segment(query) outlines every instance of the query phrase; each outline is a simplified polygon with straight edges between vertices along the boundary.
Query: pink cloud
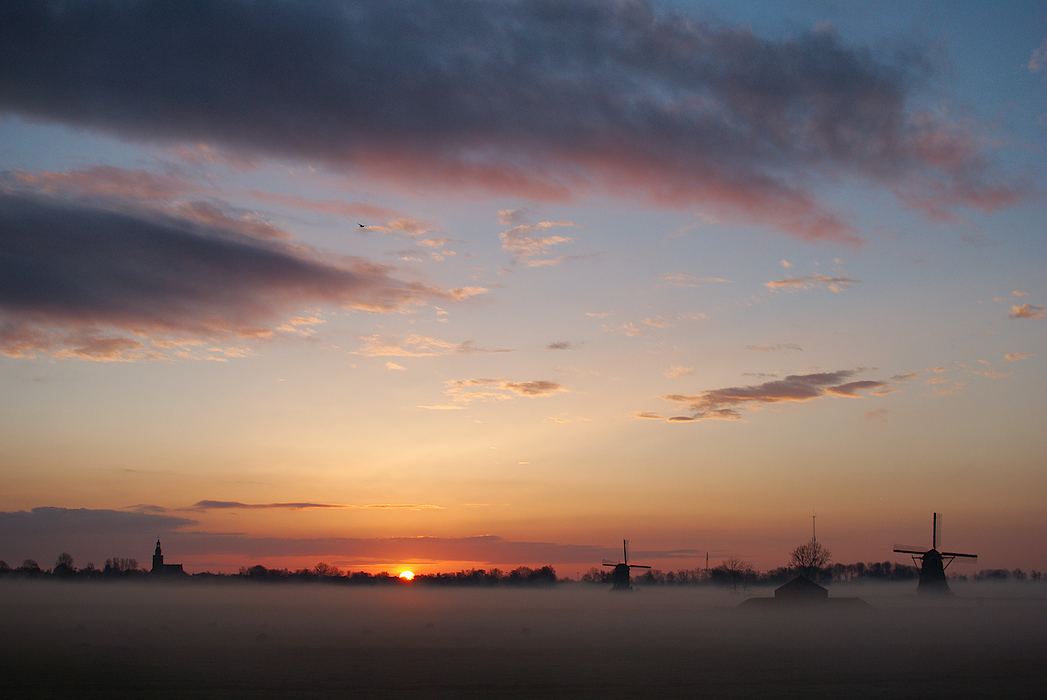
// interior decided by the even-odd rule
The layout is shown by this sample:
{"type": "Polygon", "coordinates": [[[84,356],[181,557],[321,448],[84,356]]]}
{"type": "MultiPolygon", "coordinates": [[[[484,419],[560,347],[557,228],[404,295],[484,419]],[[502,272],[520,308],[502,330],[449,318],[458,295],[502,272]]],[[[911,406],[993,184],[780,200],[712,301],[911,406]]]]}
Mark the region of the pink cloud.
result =
{"type": "Polygon", "coordinates": [[[1047,317],[1047,309],[1043,306],[1034,305],[1026,303],[1020,306],[1012,305],[1012,310],[1008,317],[1015,319],[1042,319],[1047,317]]]}

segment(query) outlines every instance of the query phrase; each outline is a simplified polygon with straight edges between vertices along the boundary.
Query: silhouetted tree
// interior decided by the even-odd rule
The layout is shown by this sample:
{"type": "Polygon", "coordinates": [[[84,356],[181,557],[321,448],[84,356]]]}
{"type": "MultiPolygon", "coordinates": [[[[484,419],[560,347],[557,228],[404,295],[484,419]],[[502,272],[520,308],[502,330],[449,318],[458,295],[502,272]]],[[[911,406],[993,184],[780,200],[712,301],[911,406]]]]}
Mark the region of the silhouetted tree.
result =
{"type": "Polygon", "coordinates": [[[602,569],[598,567],[591,567],[586,573],[581,576],[581,581],[587,583],[598,583],[602,584],[610,582],[611,572],[609,569],[602,569]]]}
{"type": "Polygon", "coordinates": [[[655,569],[649,569],[635,579],[637,582],[645,585],[657,585],[666,583],[666,575],[661,570],[655,569]]]}
{"type": "Polygon", "coordinates": [[[731,557],[723,560],[721,564],[710,571],[711,579],[722,586],[731,587],[735,592],[741,584],[743,589],[755,574],[755,570],[752,564],[737,557],[731,557]]]}
{"type": "Polygon", "coordinates": [[[75,572],[73,565],[73,557],[67,553],[63,552],[57,559],[52,573],[57,576],[66,577],[72,576],[75,572]]]}
{"type": "Polygon", "coordinates": [[[341,577],[341,571],[336,567],[323,562],[318,562],[313,569],[313,573],[321,579],[341,577]]]}
{"type": "Polygon", "coordinates": [[[34,559],[28,558],[24,560],[18,570],[31,575],[40,573],[41,569],[38,563],[34,559]]]}
{"type": "Polygon", "coordinates": [[[106,560],[103,574],[110,576],[124,576],[138,573],[138,564],[136,559],[132,558],[122,558],[118,557],[106,560]]]}
{"type": "Polygon", "coordinates": [[[821,579],[823,569],[831,563],[832,557],[831,553],[817,541],[813,540],[795,548],[790,554],[792,567],[799,573],[812,580],[821,579]]]}

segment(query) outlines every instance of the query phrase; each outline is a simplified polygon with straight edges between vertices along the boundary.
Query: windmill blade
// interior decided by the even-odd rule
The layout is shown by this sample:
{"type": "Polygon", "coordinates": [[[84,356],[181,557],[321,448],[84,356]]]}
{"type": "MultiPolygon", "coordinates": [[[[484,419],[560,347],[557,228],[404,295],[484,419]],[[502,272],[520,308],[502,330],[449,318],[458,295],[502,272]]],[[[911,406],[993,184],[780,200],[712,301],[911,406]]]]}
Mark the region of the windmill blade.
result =
{"type": "Polygon", "coordinates": [[[942,556],[961,557],[977,560],[978,555],[973,554],[969,554],[949,552],[941,552],[942,556]]]}
{"type": "Polygon", "coordinates": [[[649,569],[653,567],[646,565],[640,565],[630,564],[632,565],[627,565],[631,568],[645,568],[649,569]]]}
{"type": "Polygon", "coordinates": [[[894,546],[894,552],[914,554],[925,554],[930,550],[927,548],[908,545],[896,544],[894,546]]]}
{"type": "Polygon", "coordinates": [[[616,562],[612,560],[607,559],[603,559],[602,561],[602,565],[605,566],[617,566],[618,562],[616,562]]]}

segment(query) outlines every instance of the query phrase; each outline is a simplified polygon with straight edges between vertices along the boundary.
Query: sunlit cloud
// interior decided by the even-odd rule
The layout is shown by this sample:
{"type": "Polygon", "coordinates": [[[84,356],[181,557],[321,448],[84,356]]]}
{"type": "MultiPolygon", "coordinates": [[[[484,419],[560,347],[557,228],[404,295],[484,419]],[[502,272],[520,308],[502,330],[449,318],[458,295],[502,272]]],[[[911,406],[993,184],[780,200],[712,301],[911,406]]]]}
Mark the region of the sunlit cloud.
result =
{"type": "Polygon", "coordinates": [[[558,392],[568,391],[562,384],[546,380],[538,380],[522,382],[515,382],[503,379],[480,378],[467,380],[451,380],[446,383],[448,388],[446,392],[456,402],[466,403],[478,400],[483,401],[504,401],[519,396],[532,398],[549,396],[558,392]]]}
{"type": "Polygon", "coordinates": [[[566,256],[557,256],[549,257],[550,250],[556,246],[574,242],[573,238],[556,235],[547,236],[535,235],[533,233],[553,227],[574,226],[571,222],[541,222],[534,225],[521,224],[499,234],[503,249],[512,255],[514,262],[520,262],[526,266],[531,267],[558,265],[565,260],[566,256]]]}
{"type": "Polygon", "coordinates": [[[859,398],[862,391],[867,391],[875,395],[882,395],[889,392],[885,391],[889,385],[883,381],[864,380],[846,383],[835,386],[826,387],[825,392],[834,396],[845,397],[859,398]]]}
{"type": "Polygon", "coordinates": [[[675,365],[668,368],[663,374],[665,377],[672,378],[678,378],[688,376],[694,374],[694,368],[692,367],[675,365]]]}
{"type": "Polygon", "coordinates": [[[35,172],[19,171],[0,173],[0,185],[6,182],[12,191],[42,195],[46,198],[74,196],[91,200],[109,202],[110,208],[121,201],[129,206],[156,210],[185,220],[264,239],[290,239],[289,235],[257,212],[234,207],[216,198],[212,190],[178,173],[159,174],[139,169],[126,169],[108,165],[95,165],[83,169],[58,172],[35,172]],[[208,199],[191,199],[205,195],[208,199]]]}
{"type": "Polygon", "coordinates": [[[815,287],[824,287],[833,292],[842,292],[861,281],[845,277],[831,277],[819,275],[813,275],[799,278],[791,277],[781,280],[766,282],[765,286],[773,291],[784,290],[805,290],[815,287]]]}
{"type": "Polygon", "coordinates": [[[295,510],[318,509],[393,509],[416,510],[443,509],[439,506],[430,504],[377,504],[361,505],[331,504],[308,502],[274,503],[252,504],[232,501],[202,500],[194,504],[190,509],[196,511],[223,510],[295,510]]]}
{"type": "Polygon", "coordinates": [[[1047,317],[1047,310],[1044,306],[1034,305],[1026,303],[1019,306],[1013,305],[1009,317],[1015,319],[1042,319],[1047,317]]]}
{"type": "Polygon", "coordinates": [[[983,366],[982,368],[974,369],[973,373],[981,375],[991,379],[999,379],[1009,377],[1015,374],[1012,372],[1001,372],[992,367],[990,362],[983,360],[979,360],[978,363],[983,366]]]}
{"type": "Polygon", "coordinates": [[[760,352],[772,352],[795,351],[802,351],[802,347],[796,344],[776,344],[772,345],[747,345],[746,347],[748,350],[760,352]]]}
{"type": "Polygon", "coordinates": [[[659,278],[664,282],[664,286],[689,287],[696,287],[703,283],[730,283],[731,280],[715,277],[701,277],[685,273],[666,273],[659,278]]]}
{"type": "MultiPolygon", "coordinates": [[[[806,239],[858,244],[856,227],[804,186],[813,178],[845,178],[882,187],[905,204],[945,218],[958,206],[993,210],[1022,198],[1025,186],[997,176],[976,130],[960,118],[917,110],[918,96],[932,82],[935,66],[930,53],[911,46],[850,46],[834,32],[811,32],[779,39],[762,38],[747,30],[687,19],[654,4],[561,0],[500,3],[359,2],[349,13],[341,3],[249,3],[221,0],[178,8],[184,21],[172,23],[165,5],[142,0],[66,4],[60,13],[39,2],[3,6],[5,56],[11,55],[0,110],[171,146],[210,160],[221,151],[307,161],[417,186],[468,188],[532,199],[567,200],[595,192],[627,196],[770,226],[806,239]]],[[[1042,66],[1039,48],[1029,61],[1030,71],[1042,66]]]]}
{"type": "MultiPolygon", "coordinates": [[[[381,219],[392,220],[399,218],[396,212],[388,208],[359,202],[347,202],[336,199],[313,199],[297,195],[292,195],[255,189],[248,189],[245,193],[253,198],[269,204],[276,204],[304,211],[310,211],[334,215],[340,217],[354,219],[363,218],[369,220],[381,219]]],[[[366,226],[362,227],[355,223],[351,230],[355,232],[368,230],[366,226]]]]}
{"type": "Polygon", "coordinates": [[[1009,361],[1016,361],[1028,359],[1038,355],[1035,353],[1007,353],[1004,358],[1009,361]]]}
{"type": "Polygon", "coordinates": [[[374,335],[364,338],[365,345],[355,352],[357,354],[374,357],[433,357],[451,355],[483,354],[512,352],[512,349],[486,349],[478,346],[471,339],[457,344],[430,337],[413,334],[403,337],[374,335]]]}
{"type": "Polygon", "coordinates": [[[845,381],[862,370],[838,370],[838,371],[789,376],[760,384],[709,390],[692,395],[670,394],[660,398],[685,405],[689,411],[689,415],[670,417],[671,421],[722,419],[736,420],[742,418],[741,408],[754,408],[786,402],[805,402],[829,396],[859,397],[861,392],[881,393],[889,386],[886,382],[869,380],[845,381]]]}

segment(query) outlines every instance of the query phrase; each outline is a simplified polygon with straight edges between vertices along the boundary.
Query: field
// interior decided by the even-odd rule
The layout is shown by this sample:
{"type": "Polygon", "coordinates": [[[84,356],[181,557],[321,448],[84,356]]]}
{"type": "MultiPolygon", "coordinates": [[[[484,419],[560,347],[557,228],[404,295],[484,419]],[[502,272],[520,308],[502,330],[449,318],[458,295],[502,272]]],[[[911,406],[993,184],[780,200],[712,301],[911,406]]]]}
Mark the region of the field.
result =
{"type": "Polygon", "coordinates": [[[930,602],[914,595],[914,587],[832,588],[831,596],[861,596],[869,608],[777,609],[738,610],[745,597],[773,595],[769,589],[739,593],[703,588],[648,588],[621,595],[588,585],[563,585],[551,590],[333,587],[321,585],[82,583],[0,581],[1,693],[22,697],[594,697],[965,697],[1042,696],[1047,689],[1047,586],[980,587],[966,583],[951,599],[930,602]]]}

